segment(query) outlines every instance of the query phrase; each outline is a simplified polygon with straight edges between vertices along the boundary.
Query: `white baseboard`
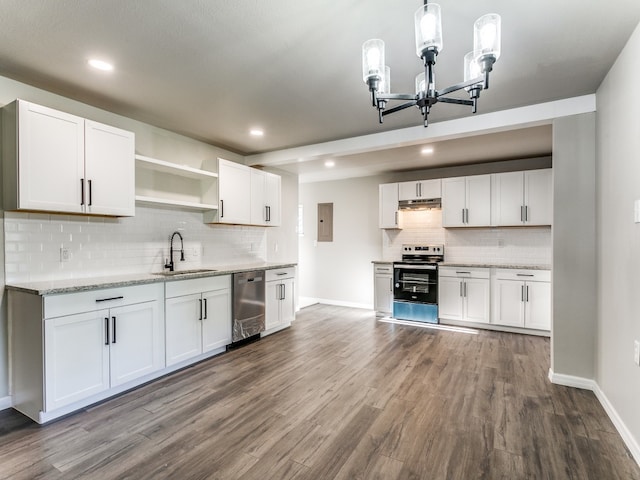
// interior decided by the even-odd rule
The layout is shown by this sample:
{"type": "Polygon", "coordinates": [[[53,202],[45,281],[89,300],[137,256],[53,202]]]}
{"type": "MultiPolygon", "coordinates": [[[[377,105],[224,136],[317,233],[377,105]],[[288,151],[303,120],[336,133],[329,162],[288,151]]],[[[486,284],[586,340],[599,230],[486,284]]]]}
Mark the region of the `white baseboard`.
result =
{"type": "Polygon", "coordinates": [[[552,369],[549,369],[549,379],[552,383],[560,385],[583,389],[594,391],[597,385],[595,381],[593,380],[575,376],[554,373],[552,369]]]}
{"type": "Polygon", "coordinates": [[[569,375],[557,374],[552,371],[554,370],[549,369],[549,378],[552,383],[572,387],[590,390],[593,391],[622,438],[637,464],[640,466],[640,445],[634,437],[614,407],[599,386],[596,381],[589,379],[569,375]]]}
{"type": "Polygon", "coordinates": [[[640,446],[609,400],[596,382],[595,388],[593,391],[610,418],[626,445],[638,465],[640,466],[640,446]]]}
{"type": "Polygon", "coordinates": [[[330,299],[326,299],[310,297],[299,297],[299,304],[301,308],[317,304],[321,304],[346,307],[366,309],[373,310],[373,304],[364,304],[352,302],[347,302],[336,300],[330,299]]]}
{"type": "Polygon", "coordinates": [[[7,396],[8,397],[0,397],[0,410],[2,410],[7,409],[12,407],[12,402],[11,397],[7,396]]]}
{"type": "Polygon", "coordinates": [[[329,305],[356,308],[364,309],[373,310],[373,304],[364,304],[352,302],[346,302],[337,300],[329,299],[325,299],[317,298],[317,303],[329,305]]]}

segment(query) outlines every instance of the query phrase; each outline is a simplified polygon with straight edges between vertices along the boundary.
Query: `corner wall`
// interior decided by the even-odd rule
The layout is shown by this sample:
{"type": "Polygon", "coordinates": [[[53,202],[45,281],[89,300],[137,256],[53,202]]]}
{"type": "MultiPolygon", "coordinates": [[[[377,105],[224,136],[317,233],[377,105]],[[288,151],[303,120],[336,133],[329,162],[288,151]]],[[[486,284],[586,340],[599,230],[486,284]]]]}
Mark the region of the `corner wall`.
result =
{"type": "Polygon", "coordinates": [[[595,112],[555,120],[553,124],[553,192],[554,198],[552,238],[553,248],[552,277],[552,327],[551,368],[554,374],[593,379],[595,375],[596,300],[596,279],[595,154],[595,112]]]}
{"type": "Polygon", "coordinates": [[[640,29],[639,25],[597,91],[597,213],[598,285],[596,381],[637,446],[640,442],[640,410],[637,405],[640,394],[640,368],[633,363],[634,340],[640,340],[640,224],[634,223],[634,201],[640,198],[640,98],[637,94],[637,80],[640,76],[640,29]]]}

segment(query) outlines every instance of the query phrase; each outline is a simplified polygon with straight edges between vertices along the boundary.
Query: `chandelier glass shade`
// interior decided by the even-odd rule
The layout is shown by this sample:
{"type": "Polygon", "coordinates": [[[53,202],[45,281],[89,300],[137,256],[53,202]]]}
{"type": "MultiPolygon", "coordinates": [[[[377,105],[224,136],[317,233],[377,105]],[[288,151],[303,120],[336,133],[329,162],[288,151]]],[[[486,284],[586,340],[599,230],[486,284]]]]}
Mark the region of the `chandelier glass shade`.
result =
{"type": "Polygon", "coordinates": [[[371,95],[372,105],[377,109],[380,124],[386,115],[414,106],[419,108],[424,120],[424,126],[428,126],[428,115],[432,106],[439,102],[472,106],[472,113],[476,112],[478,99],[481,91],[489,88],[489,74],[501,53],[501,15],[491,13],[482,16],[474,24],[474,43],[473,50],[464,56],[464,82],[439,90],[435,88],[435,68],[436,58],[443,48],[443,41],[440,5],[425,0],[424,5],[417,10],[414,17],[416,49],[417,56],[422,59],[425,71],[416,77],[416,94],[392,94],[390,88],[390,69],[385,63],[384,41],[377,39],[372,39],[365,42],[362,49],[363,80],[368,86],[371,95]],[[469,99],[451,97],[447,95],[463,89],[468,93],[469,99]],[[391,108],[387,108],[388,101],[400,101],[405,102],[391,108]]]}

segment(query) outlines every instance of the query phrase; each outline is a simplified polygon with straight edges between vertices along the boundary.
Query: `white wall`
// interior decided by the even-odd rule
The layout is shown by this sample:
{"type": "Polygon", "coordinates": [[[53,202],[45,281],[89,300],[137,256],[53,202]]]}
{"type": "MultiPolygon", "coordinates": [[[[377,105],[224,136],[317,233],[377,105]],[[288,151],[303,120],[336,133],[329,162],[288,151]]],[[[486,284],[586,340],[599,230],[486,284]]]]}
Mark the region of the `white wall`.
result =
{"type": "Polygon", "coordinates": [[[640,98],[637,94],[637,81],[640,76],[640,24],[597,91],[597,181],[598,323],[596,381],[628,428],[636,443],[640,443],[640,410],[637,403],[640,398],[640,367],[633,364],[633,340],[640,340],[640,232],[640,224],[634,223],[634,201],[640,198],[640,98]]]}
{"type": "MultiPolygon", "coordinates": [[[[297,215],[297,176],[286,174],[283,178],[282,226],[272,228],[206,225],[202,223],[202,214],[197,212],[137,206],[135,217],[118,219],[96,217],[0,212],[0,265],[7,266],[0,271],[0,408],[8,405],[8,386],[7,321],[4,290],[5,282],[12,282],[129,273],[159,271],[168,253],[168,236],[178,228],[185,238],[186,256],[185,267],[245,263],[255,260],[297,262],[297,237],[295,233],[295,219],[297,215]],[[59,262],[59,249],[62,244],[73,254],[70,262],[59,262]]],[[[194,167],[215,170],[217,157],[244,163],[243,156],[162,129],[74,101],[0,76],[0,106],[19,98],[136,132],[136,153],[194,167]]]]}

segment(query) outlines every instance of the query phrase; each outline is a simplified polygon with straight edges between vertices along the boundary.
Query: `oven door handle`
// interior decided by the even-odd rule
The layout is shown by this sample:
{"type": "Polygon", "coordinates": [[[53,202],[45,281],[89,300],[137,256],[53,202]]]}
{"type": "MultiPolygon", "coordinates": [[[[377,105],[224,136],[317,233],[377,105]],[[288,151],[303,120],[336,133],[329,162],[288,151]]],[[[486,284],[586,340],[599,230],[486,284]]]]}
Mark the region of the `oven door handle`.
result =
{"type": "Polygon", "coordinates": [[[394,269],[404,269],[425,270],[437,270],[437,266],[433,265],[418,265],[414,264],[410,265],[394,264],[394,269]]]}

